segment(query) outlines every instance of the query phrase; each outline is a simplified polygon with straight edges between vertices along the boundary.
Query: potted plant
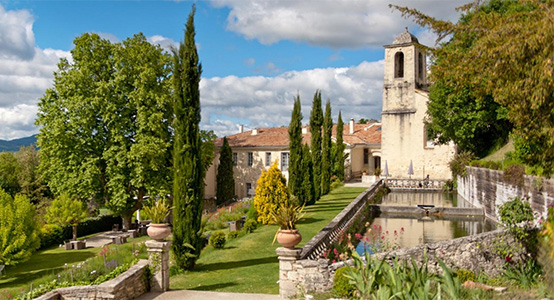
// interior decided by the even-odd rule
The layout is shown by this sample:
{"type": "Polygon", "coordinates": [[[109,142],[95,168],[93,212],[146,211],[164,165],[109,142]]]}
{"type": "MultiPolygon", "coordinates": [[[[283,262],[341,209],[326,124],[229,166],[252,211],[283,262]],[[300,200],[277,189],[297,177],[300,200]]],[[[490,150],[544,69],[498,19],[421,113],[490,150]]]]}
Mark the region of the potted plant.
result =
{"type": "Polygon", "coordinates": [[[151,221],[147,230],[147,234],[153,239],[157,241],[162,241],[171,234],[171,229],[170,231],[169,224],[164,220],[168,217],[171,208],[167,206],[163,199],[158,199],[153,205],[144,207],[144,213],[151,221]]]}
{"type": "Polygon", "coordinates": [[[274,238],[279,244],[288,249],[293,249],[302,239],[301,235],[296,227],[297,223],[304,215],[303,211],[303,207],[296,205],[289,201],[286,201],[280,208],[270,214],[270,219],[272,224],[277,224],[280,228],[277,232],[274,238]]]}
{"type": "Polygon", "coordinates": [[[365,176],[367,175],[367,169],[363,168],[365,169],[362,169],[362,175],[365,176]]]}
{"type": "Polygon", "coordinates": [[[375,168],[374,175],[377,177],[375,178],[379,178],[379,176],[380,176],[382,172],[380,168],[375,168]]]}

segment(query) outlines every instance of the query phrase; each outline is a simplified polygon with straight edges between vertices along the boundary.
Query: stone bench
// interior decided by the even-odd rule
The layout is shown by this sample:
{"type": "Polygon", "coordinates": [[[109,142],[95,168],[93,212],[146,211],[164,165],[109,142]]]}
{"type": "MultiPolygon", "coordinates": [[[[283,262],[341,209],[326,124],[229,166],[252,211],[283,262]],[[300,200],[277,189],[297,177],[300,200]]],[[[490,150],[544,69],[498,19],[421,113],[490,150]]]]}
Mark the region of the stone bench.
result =
{"type": "Polygon", "coordinates": [[[123,244],[127,242],[127,236],[125,235],[121,235],[117,236],[108,236],[112,241],[113,244],[123,244]]]}

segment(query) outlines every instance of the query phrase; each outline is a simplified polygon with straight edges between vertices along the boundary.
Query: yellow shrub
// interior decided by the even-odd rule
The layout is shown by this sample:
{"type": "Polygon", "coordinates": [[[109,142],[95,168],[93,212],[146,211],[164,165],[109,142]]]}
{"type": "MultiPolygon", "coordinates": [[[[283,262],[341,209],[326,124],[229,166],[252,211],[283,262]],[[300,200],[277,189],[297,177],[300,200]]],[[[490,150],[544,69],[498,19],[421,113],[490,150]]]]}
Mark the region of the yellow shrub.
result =
{"type": "Polygon", "coordinates": [[[268,224],[270,220],[270,213],[274,211],[282,204],[287,202],[289,198],[289,194],[285,178],[277,167],[277,163],[275,162],[268,171],[263,171],[257,183],[254,200],[254,205],[258,213],[258,221],[264,224],[268,224]]]}

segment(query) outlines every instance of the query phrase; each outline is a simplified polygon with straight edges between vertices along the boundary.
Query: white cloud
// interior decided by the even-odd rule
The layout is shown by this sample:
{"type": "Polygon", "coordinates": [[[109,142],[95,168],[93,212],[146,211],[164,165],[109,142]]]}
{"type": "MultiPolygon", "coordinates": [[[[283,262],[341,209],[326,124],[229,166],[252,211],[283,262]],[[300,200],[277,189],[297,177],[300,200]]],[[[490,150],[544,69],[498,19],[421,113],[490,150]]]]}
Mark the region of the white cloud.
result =
{"type": "Polygon", "coordinates": [[[24,60],[29,60],[33,58],[35,40],[32,27],[34,20],[31,14],[27,10],[11,11],[6,11],[0,3],[0,58],[6,58],[24,60]]]}
{"type": "Polygon", "coordinates": [[[32,104],[31,105],[25,104],[21,104],[7,108],[0,107],[0,118],[1,122],[0,125],[2,129],[0,132],[0,138],[8,140],[31,135],[37,133],[37,129],[34,123],[37,111],[37,106],[32,104]]]}
{"type": "Polygon", "coordinates": [[[288,125],[293,104],[293,100],[297,93],[300,95],[305,124],[308,120],[314,93],[319,88],[322,92],[322,98],[324,102],[330,99],[335,120],[340,109],[344,119],[376,118],[380,120],[383,70],[383,61],[376,62],[363,62],[359,65],[346,68],[329,68],[287,72],[274,77],[255,76],[245,77],[229,76],[225,77],[203,78],[200,84],[203,121],[202,128],[214,130],[218,136],[236,133],[238,122],[246,123],[250,128],[259,127],[268,127],[288,125]]]}
{"type": "Polygon", "coordinates": [[[302,1],[278,0],[255,0],[245,1],[223,0],[211,0],[216,7],[230,7],[230,12],[227,19],[227,29],[241,34],[248,39],[255,39],[264,44],[272,44],[282,40],[290,40],[308,43],[314,45],[340,48],[380,47],[391,42],[395,36],[402,32],[405,26],[416,28],[412,21],[402,18],[399,12],[388,7],[388,3],[416,8],[425,13],[443,19],[456,20],[459,14],[453,9],[469,2],[466,0],[421,0],[417,1],[403,0],[314,0],[302,1]]]}
{"type": "Polygon", "coordinates": [[[175,41],[173,39],[158,35],[153,35],[155,36],[147,37],[148,42],[152,44],[158,45],[168,52],[171,52],[173,48],[178,48],[179,44],[175,41]]]}

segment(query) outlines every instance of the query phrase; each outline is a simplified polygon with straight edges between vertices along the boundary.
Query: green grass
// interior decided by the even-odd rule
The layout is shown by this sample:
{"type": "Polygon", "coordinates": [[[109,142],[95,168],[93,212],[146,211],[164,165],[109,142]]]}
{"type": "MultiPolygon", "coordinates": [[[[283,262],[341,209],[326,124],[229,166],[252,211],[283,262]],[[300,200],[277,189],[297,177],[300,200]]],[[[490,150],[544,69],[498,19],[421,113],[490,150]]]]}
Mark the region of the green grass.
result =
{"type": "Polygon", "coordinates": [[[514,149],[513,141],[510,139],[506,144],[499,149],[490,154],[481,160],[488,161],[503,161],[505,158],[506,153],[513,151],[514,151],[515,147],[514,149]]]}
{"type": "MultiPolygon", "coordinates": [[[[48,249],[38,251],[31,256],[30,260],[19,264],[15,266],[7,266],[0,278],[0,299],[7,299],[8,292],[12,297],[19,294],[23,291],[28,292],[32,283],[35,288],[54,279],[58,273],[64,270],[64,266],[67,262],[67,266],[75,265],[97,255],[102,248],[90,248],[69,251],[64,248],[53,247],[48,249]]],[[[140,242],[149,239],[148,236],[132,239],[127,244],[121,245],[111,245],[111,247],[129,248],[129,254],[131,253],[132,243],[140,242]]]]}
{"type": "MultiPolygon", "coordinates": [[[[271,245],[278,226],[261,226],[253,233],[228,241],[224,249],[217,250],[209,246],[204,249],[194,270],[172,276],[170,282],[170,289],[185,289],[215,291],[278,294],[278,261],[275,251],[279,244],[271,245]]],[[[303,238],[300,248],[324,227],[357,196],[366,188],[350,188],[342,187],[334,190],[319,201],[314,205],[307,207],[305,216],[299,223],[298,228],[303,238]]]]}

